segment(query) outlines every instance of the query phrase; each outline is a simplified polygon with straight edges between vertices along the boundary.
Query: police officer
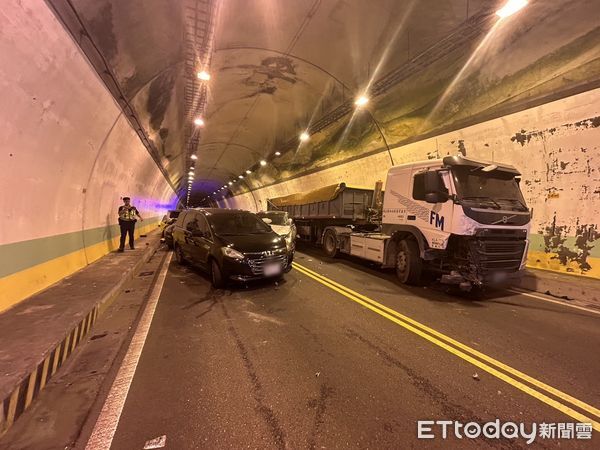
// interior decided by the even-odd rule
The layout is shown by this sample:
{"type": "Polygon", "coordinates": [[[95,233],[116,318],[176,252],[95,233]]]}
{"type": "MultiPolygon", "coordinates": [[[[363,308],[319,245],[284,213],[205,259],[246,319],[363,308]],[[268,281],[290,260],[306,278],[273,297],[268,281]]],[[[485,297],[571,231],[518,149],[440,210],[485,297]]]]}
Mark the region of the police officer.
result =
{"type": "Polygon", "coordinates": [[[129,244],[131,249],[134,249],[134,234],[135,224],[137,220],[136,217],[143,221],[143,219],[140,215],[136,207],[130,204],[130,197],[123,197],[124,204],[119,207],[118,212],[120,229],[121,233],[120,240],[120,246],[117,252],[123,252],[124,250],[125,242],[127,234],[129,235],[129,244]]]}

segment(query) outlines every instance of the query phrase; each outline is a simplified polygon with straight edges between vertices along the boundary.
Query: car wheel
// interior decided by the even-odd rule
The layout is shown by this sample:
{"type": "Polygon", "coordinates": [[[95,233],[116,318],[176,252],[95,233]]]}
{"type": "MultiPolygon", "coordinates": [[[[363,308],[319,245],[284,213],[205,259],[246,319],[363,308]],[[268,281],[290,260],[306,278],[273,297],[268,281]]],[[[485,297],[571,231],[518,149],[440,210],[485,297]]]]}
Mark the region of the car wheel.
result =
{"type": "Polygon", "coordinates": [[[185,265],[187,262],[182,251],[181,246],[177,245],[174,246],[174,251],[177,263],[181,265],[185,265]]]}
{"type": "Polygon", "coordinates": [[[214,258],[211,263],[211,276],[212,286],[217,289],[223,288],[225,285],[225,281],[221,269],[214,258]]]}
{"type": "Polygon", "coordinates": [[[396,273],[398,278],[401,283],[414,285],[419,283],[421,279],[423,268],[423,262],[420,256],[418,245],[414,240],[410,239],[411,240],[401,240],[396,258],[396,273]]]}
{"type": "Polygon", "coordinates": [[[338,251],[337,244],[337,240],[335,234],[332,230],[327,230],[323,238],[323,248],[326,256],[333,258],[337,255],[338,251]]]}

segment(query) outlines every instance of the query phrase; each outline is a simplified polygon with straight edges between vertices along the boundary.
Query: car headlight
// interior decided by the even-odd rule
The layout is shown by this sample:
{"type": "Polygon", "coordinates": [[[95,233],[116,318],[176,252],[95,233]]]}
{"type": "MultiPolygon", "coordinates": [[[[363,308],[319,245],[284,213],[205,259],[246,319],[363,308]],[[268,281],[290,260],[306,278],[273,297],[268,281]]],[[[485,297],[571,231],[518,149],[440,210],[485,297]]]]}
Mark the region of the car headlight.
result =
{"type": "Polygon", "coordinates": [[[232,248],[228,247],[223,247],[222,250],[223,254],[228,257],[233,259],[242,260],[246,257],[241,253],[232,248]]]}
{"type": "Polygon", "coordinates": [[[289,251],[293,246],[294,242],[293,241],[292,233],[290,231],[285,237],[286,246],[289,251]]]}

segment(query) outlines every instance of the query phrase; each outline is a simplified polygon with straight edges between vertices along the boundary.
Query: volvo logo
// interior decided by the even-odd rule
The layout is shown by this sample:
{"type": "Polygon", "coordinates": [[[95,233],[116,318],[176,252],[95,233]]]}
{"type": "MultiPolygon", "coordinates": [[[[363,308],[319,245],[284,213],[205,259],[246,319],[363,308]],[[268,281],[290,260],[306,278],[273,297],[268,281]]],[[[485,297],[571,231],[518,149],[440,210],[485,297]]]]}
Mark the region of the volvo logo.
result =
{"type": "Polygon", "coordinates": [[[493,225],[499,224],[500,223],[507,224],[509,221],[510,220],[516,217],[518,215],[514,214],[516,215],[507,216],[503,216],[502,219],[496,221],[491,223],[493,225]]]}

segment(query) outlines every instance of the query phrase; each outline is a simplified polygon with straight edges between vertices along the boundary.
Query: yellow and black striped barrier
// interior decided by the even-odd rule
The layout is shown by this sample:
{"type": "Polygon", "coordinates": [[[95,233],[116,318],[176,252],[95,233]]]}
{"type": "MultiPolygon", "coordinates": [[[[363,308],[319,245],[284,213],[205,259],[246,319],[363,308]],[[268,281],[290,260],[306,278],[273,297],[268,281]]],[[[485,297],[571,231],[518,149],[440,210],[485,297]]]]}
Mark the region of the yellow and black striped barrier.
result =
{"type": "Polygon", "coordinates": [[[3,400],[2,408],[0,411],[0,435],[4,434],[21,414],[26,410],[45,387],[51,378],[64,363],[78,345],[88,333],[98,317],[99,305],[96,305],[75,328],[68,333],[61,343],[52,350],[37,367],[26,376],[19,385],[16,386],[10,395],[3,400]]]}

